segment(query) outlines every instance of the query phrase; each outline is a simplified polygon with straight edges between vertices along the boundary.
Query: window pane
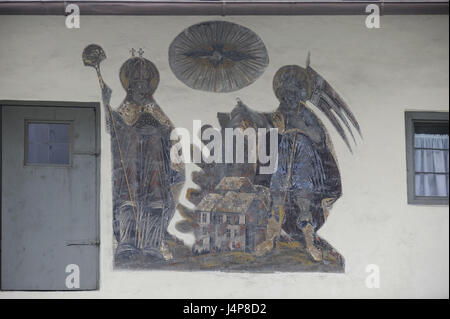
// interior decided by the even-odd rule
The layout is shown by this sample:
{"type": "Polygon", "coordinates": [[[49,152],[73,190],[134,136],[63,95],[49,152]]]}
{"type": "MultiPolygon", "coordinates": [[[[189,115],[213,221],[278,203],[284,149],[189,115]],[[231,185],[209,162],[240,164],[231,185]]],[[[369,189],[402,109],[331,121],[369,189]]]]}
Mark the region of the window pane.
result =
{"type": "Polygon", "coordinates": [[[433,150],[415,149],[415,172],[430,172],[449,173],[449,151],[437,150],[433,150]]]}
{"type": "Polygon", "coordinates": [[[29,123],[28,126],[28,140],[29,142],[38,143],[44,143],[48,142],[49,138],[48,134],[49,136],[48,128],[47,124],[35,123],[29,123]]]}
{"type": "Polygon", "coordinates": [[[447,134],[414,134],[414,146],[417,148],[421,148],[442,149],[449,149],[449,135],[447,134]]]}
{"type": "Polygon", "coordinates": [[[70,164],[70,143],[69,138],[70,128],[70,124],[66,123],[28,123],[27,132],[28,130],[27,143],[27,154],[26,163],[31,164],[57,164],[66,165],[70,164]]]}
{"type": "Polygon", "coordinates": [[[49,124],[49,142],[58,142],[67,143],[69,140],[69,135],[68,124],[49,124]]]}
{"type": "Polygon", "coordinates": [[[429,196],[448,197],[449,192],[448,188],[449,158],[449,136],[446,134],[428,134],[423,133],[414,135],[414,149],[415,191],[415,196],[429,196]]]}
{"type": "Polygon", "coordinates": [[[448,197],[449,193],[449,174],[415,174],[415,196],[431,196],[448,197]]]}
{"type": "Polygon", "coordinates": [[[49,163],[62,164],[69,164],[69,144],[67,143],[50,143],[49,146],[49,163]]]}
{"type": "Polygon", "coordinates": [[[48,145],[46,144],[37,143],[35,144],[29,144],[28,149],[28,157],[27,162],[32,164],[41,163],[48,163],[49,159],[49,152],[48,145]]]}

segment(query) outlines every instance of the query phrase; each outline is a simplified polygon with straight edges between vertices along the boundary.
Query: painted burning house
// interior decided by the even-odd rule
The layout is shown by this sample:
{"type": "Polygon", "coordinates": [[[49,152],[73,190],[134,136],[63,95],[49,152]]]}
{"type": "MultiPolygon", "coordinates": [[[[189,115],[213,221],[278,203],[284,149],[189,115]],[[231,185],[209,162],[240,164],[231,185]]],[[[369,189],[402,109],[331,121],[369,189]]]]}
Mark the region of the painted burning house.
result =
{"type": "Polygon", "coordinates": [[[253,185],[247,177],[226,177],[215,187],[215,193],[210,193],[205,196],[198,205],[195,211],[195,216],[197,223],[194,234],[196,239],[193,249],[193,253],[205,253],[221,251],[238,251],[253,252],[258,244],[262,243],[266,238],[266,230],[267,220],[270,213],[270,197],[267,188],[257,185],[253,185]]]}

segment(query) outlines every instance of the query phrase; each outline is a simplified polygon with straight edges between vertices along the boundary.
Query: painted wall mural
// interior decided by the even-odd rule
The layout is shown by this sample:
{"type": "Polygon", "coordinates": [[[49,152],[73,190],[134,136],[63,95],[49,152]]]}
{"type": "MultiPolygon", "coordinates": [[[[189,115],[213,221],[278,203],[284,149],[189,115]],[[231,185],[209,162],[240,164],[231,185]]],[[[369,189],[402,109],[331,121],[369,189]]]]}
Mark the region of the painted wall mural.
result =
{"type": "MultiPolygon", "coordinates": [[[[171,160],[171,150],[177,142],[169,139],[174,126],[153,98],[159,82],[159,74],[155,65],[144,57],[142,50],[132,50],[132,56],[120,68],[120,80],[127,93],[125,100],[115,109],[110,106],[111,89],[105,84],[100,71],[100,63],[107,57],[100,46],[93,44],[83,50],[83,62],[96,70],[102,93],[108,131],[111,135],[111,146],[113,166],[113,224],[115,240],[115,266],[121,268],[242,271],[257,272],[288,271],[344,272],[344,258],[327,242],[316,234],[325,222],[333,205],[342,193],[341,177],[330,138],[325,127],[308,104],[312,104],[327,117],[351,151],[349,137],[355,140],[353,129],[361,135],[359,124],[348,106],[330,84],[310,66],[309,56],[305,67],[294,65],[282,66],[273,77],[273,90],[280,104],[273,112],[262,113],[251,108],[239,99],[231,113],[217,113],[220,129],[205,124],[197,135],[202,145],[210,148],[209,156],[203,156],[195,163],[203,170],[193,173],[192,179],[198,187],[187,191],[187,199],[196,206],[192,210],[176,202],[185,179],[184,164],[171,160]],[[194,235],[194,245],[189,246],[167,230],[176,210],[184,217],[176,225],[177,232],[194,235]],[[237,161],[238,134],[253,130],[259,133],[255,140],[244,134],[242,138],[245,157],[243,161],[237,161]],[[273,153],[277,156],[272,171],[268,172],[264,155],[273,153]],[[227,146],[232,145],[231,161],[216,159],[229,157],[227,146]],[[227,140],[229,132],[239,132],[231,137],[231,144],[227,140]],[[250,154],[255,154],[257,160],[251,160],[250,154]]],[[[267,51],[259,37],[247,28],[222,21],[210,21],[187,28],[172,43],[169,50],[169,59],[172,70],[181,81],[190,87],[216,93],[234,91],[250,84],[263,72],[268,63],[267,51]],[[245,67],[252,71],[246,74],[245,67]]],[[[191,154],[199,152],[198,145],[189,145],[191,154]]]]}
{"type": "Polygon", "coordinates": [[[100,71],[100,63],[107,56],[99,45],[89,45],[83,52],[84,64],[95,68],[101,87],[107,127],[108,131],[111,135],[111,148],[113,163],[113,228],[115,237],[118,244],[115,253],[116,261],[125,260],[142,255],[146,256],[150,259],[163,260],[170,256],[166,242],[168,236],[167,227],[175,212],[175,198],[177,198],[184,179],[184,166],[174,165],[170,160],[170,149],[171,145],[170,134],[174,126],[153,98],[153,94],[159,84],[159,72],[153,63],[142,57],[143,51],[139,49],[139,57],[134,56],[136,50],[132,50],[132,57],[125,62],[120,69],[120,80],[127,93],[125,99],[114,111],[110,104],[112,90],[105,83],[100,71]]]}

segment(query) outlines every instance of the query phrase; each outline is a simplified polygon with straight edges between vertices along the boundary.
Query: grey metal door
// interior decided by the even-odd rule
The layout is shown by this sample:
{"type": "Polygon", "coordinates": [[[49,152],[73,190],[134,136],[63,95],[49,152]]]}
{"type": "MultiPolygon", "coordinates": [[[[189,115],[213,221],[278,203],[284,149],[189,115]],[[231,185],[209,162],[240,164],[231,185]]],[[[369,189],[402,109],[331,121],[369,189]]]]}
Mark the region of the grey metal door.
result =
{"type": "Polygon", "coordinates": [[[2,174],[1,217],[1,290],[86,290],[97,289],[98,285],[99,236],[98,231],[98,201],[97,176],[98,172],[96,115],[95,108],[2,106],[2,174]]]}

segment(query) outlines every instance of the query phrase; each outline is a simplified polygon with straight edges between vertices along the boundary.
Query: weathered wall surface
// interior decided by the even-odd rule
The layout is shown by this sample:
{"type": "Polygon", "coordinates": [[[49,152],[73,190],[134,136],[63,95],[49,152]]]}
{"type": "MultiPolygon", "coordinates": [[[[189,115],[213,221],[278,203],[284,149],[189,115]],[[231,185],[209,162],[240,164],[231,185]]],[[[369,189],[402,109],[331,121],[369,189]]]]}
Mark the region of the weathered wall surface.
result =
{"type": "Polygon", "coordinates": [[[93,292],[46,293],[0,292],[0,298],[41,296],[46,297],[107,297],[192,298],[223,297],[227,298],[376,297],[448,297],[449,267],[448,243],[449,233],[448,207],[411,206],[407,204],[404,115],[404,110],[449,111],[448,16],[382,16],[380,29],[366,29],[363,16],[317,17],[81,17],[81,29],[65,29],[64,17],[26,16],[2,16],[0,20],[0,99],[72,101],[100,101],[100,90],[93,70],[82,66],[81,51],[90,43],[101,44],[109,58],[101,64],[105,80],[113,89],[112,105],[118,105],[125,95],[118,78],[119,67],[129,56],[130,47],[143,48],[145,57],[155,62],[162,79],[154,97],[175,125],[191,129],[193,118],[217,125],[216,112],[232,110],[237,96],[248,105],[261,111],[271,111],[279,105],[272,90],[272,77],[281,66],[289,64],[305,65],[306,53],[311,50],[311,65],[330,82],[346,100],[359,121],[364,135],[352,155],[326,120],[321,117],[329,129],[335,147],[343,182],[343,196],[337,202],[319,234],[333,245],[346,259],[346,274],[297,273],[253,274],[208,272],[113,271],[110,139],[102,126],[101,191],[101,231],[100,290],[93,292]],[[175,36],[191,24],[212,19],[222,19],[244,25],[258,34],[267,46],[270,62],[264,74],[253,84],[237,92],[216,94],[192,90],[177,80],[170,70],[168,62],[168,47],[175,36]],[[380,289],[367,289],[365,284],[367,264],[376,264],[380,267],[381,285],[380,289]]]}

